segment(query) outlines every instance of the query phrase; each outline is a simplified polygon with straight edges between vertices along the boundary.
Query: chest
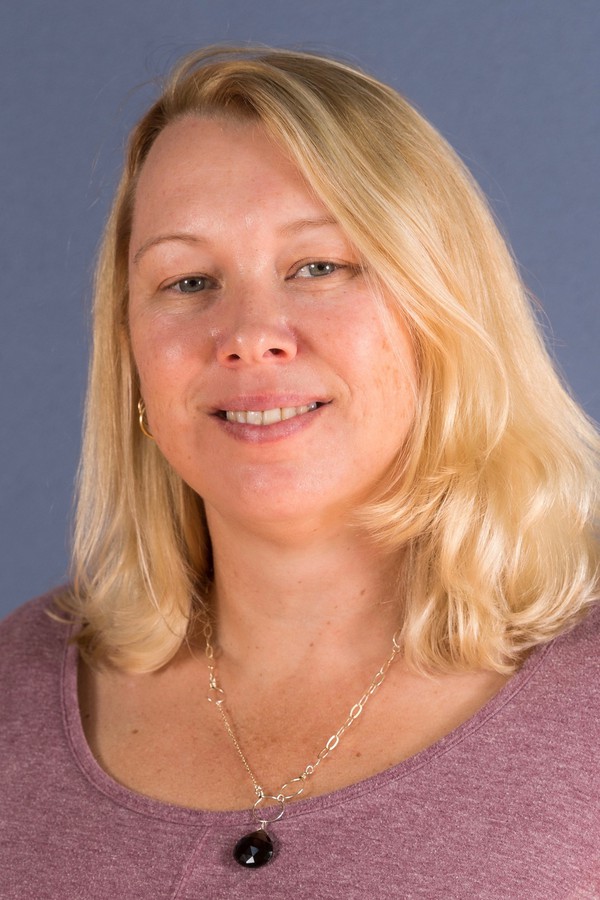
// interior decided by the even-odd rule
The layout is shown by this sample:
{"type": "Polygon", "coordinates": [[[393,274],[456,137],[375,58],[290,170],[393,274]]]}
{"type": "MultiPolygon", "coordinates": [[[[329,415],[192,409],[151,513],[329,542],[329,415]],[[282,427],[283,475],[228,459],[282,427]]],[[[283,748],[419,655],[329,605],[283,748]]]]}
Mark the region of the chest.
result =
{"type": "Polygon", "coordinates": [[[326,794],[386,770],[436,742],[474,714],[504,685],[506,678],[490,673],[432,681],[398,671],[391,674],[383,689],[376,691],[355,720],[348,714],[359,694],[347,685],[311,685],[310,689],[275,696],[267,690],[238,698],[224,707],[225,717],[214,703],[207,702],[207,685],[173,672],[169,678],[150,676],[107,676],[81,667],[79,683],[80,706],[84,732],[98,764],[119,783],[145,796],[187,807],[212,810],[249,808],[255,800],[255,782],[271,795],[312,766],[315,772],[305,781],[305,797],[326,794]]]}

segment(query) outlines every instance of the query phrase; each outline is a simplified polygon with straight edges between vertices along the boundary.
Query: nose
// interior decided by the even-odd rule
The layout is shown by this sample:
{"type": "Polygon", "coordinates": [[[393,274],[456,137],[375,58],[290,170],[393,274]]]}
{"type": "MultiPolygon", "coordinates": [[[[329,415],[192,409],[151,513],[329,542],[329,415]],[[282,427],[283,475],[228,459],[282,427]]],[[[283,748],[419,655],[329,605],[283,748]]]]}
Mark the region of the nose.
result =
{"type": "Polygon", "coordinates": [[[250,296],[248,291],[242,296],[230,299],[231,320],[217,333],[217,358],[221,364],[229,367],[286,362],[294,358],[297,352],[297,338],[276,298],[264,292],[257,296],[250,296]]]}

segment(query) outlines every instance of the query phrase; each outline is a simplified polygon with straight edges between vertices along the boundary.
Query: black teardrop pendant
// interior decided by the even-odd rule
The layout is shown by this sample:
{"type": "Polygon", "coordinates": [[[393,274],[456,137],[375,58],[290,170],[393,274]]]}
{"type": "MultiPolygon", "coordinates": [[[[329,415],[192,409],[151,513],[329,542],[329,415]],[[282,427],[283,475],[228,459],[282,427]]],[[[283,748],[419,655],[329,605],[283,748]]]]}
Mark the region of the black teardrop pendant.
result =
{"type": "Polygon", "coordinates": [[[262,828],[257,831],[244,836],[236,843],[234,850],[234,857],[239,864],[248,868],[257,868],[262,866],[269,862],[273,855],[273,843],[267,832],[262,828]]]}

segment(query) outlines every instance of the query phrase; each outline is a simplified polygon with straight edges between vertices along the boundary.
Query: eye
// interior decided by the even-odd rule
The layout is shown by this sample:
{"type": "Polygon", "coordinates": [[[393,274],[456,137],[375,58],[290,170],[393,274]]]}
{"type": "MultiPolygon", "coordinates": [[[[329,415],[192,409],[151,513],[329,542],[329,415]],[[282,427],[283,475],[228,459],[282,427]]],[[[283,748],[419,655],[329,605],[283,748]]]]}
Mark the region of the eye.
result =
{"type": "Polygon", "coordinates": [[[312,278],[326,276],[332,274],[339,269],[344,268],[345,267],[335,263],[325,261],[316,261],[304,265],[294,273],[294,277],[301,278],[312,278]]]}
{"type": "Polygon", "coordinates": [[[186,294],[200,292],[205,290],[209,287],[211,283],[210,279],[205,276],[191,276],[180,279],[172,284],[168,285],[168,289],[173,290],[179,293],[186,294]]]}

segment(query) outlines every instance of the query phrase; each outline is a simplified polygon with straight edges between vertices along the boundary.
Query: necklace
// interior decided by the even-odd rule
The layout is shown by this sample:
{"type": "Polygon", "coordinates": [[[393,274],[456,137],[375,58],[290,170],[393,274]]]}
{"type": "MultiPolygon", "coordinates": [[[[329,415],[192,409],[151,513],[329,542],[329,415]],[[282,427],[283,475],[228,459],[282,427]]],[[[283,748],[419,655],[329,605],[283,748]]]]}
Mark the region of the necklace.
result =
{"type": "Polygon", "coordinates": [[[225,693],[218,683],[214,648],[212,644],[213,629],[208,621],[204,629],[209,679],[209,691],[207,699],[217,707],[226,730],[253,784],[256,799],[251,812],[260,828],[242,837],[236,844],[233,853],[237,862],[246,868],[258,868],[270,861],[274,854],[273,842],[267,830],[268,826],[281,819],[285,812],[287,802],[297,799],[304,793],[307,781],[313,776],[318,767],[335,749],[348,728],[358,719],[369,699],[385,679],[388,670],[400,651],[399,630],[393,635],[391,655],[376,673],[369,686],[357,702],[352,706],[346,720],[329,739],[313,761],[297,776],[292,778],[270,794],[261,787],[240,745],[225,706],[225,693]]]}

